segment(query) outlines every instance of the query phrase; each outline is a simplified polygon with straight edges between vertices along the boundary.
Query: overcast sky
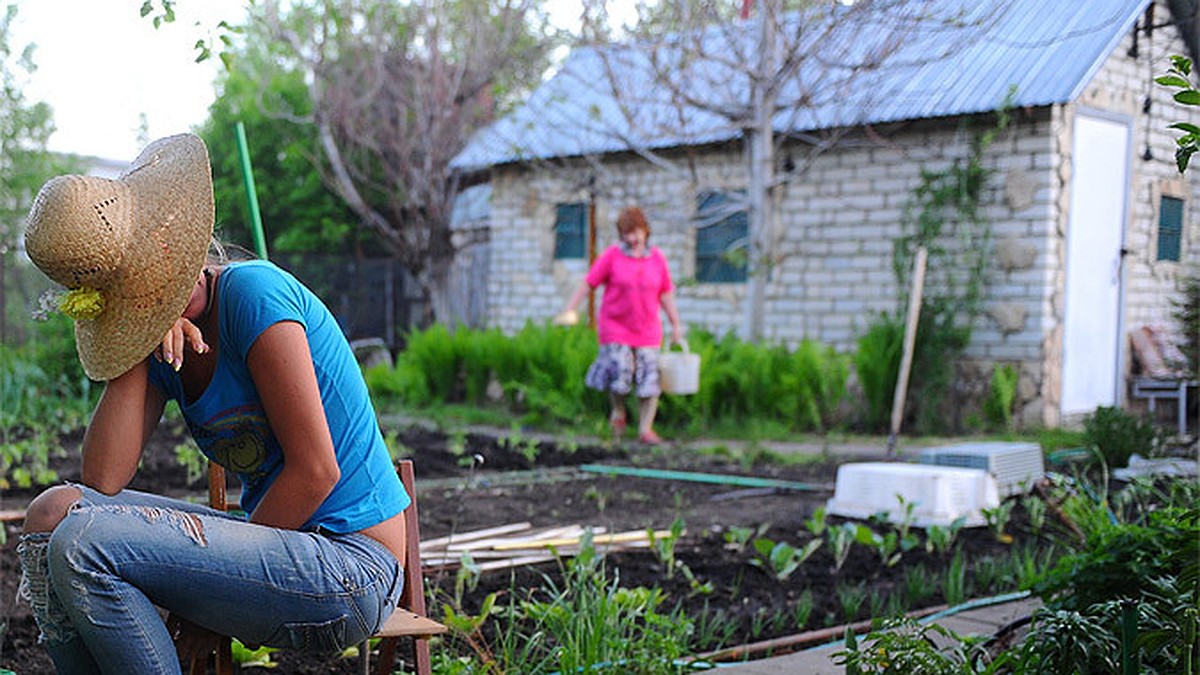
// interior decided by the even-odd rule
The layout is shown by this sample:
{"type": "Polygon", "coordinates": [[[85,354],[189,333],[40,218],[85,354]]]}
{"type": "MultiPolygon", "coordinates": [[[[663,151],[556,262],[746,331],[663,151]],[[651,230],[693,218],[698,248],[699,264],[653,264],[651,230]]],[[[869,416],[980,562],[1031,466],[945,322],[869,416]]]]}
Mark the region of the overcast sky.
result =
{"type": "MultiPolygon", "coordinates": [[[[176,3],[177,20],[156,30],[150,20],[139,16],[142,0],[17,0],[18,14],[9,45],[16,52],[29,42],[37,46],[33,57],[38,68],[24,89],[27,102],[45,101],[52,106],[57,130],[50,140],[50,149],[122,161],[131,161],[144,143],[139,137],[143,113],[148,127],[147,140],[187,131],[204,121],[214,96],[213,82],[221,66],[216,57],[197,65],[193,46],[198,39],[212,39],[221,19],[237,25],[244,15],[245,0],[184,0],[176,3]]],[[[556,23],[569,25],[578,21],[579,0],[548,0],[556,23]]],[[[633,0],[618,0],[612,14],[616,19],[632,16],[633,0]]]]}
{"type": "Polygon", "coordinates": [[[140,17],[141,0],[19,0],[17,20],[8,46],[16,51],[28,43],[35,44],[34,61],[38,67],[24,89],[26,102],[45,101],[53,107],[57,130],[50,140],[50,149],[125,161],[131,160],[140,148],[139,131],[144,113],[150,139],[185,131],[204,120],[214,95],[212,83],[220,66],[216,58],[197,65],[193,46],[197,39],[210,37],[221,19],[237,23],[243,14],[243,0],[191,0],[177,3],[177,21],[155,30],[151,21],[140,17]]]}

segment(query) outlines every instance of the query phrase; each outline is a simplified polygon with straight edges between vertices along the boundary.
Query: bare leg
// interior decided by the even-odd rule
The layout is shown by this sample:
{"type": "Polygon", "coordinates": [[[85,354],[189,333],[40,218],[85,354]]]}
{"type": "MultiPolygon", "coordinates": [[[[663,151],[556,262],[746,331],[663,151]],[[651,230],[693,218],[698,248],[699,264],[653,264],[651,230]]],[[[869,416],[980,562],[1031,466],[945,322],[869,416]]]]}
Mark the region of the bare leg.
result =
{"type": "Polygon", "coordinates": [[[639,436],[642,440],[657,439],[657,435],[653,432],[653,425],[657,410],[659,398],[657,395],[652,397],[647,397],[639,398],[639,422],[638,426],[639,436]]]}
{"type": "Polygon", "coordinates": [[[620,439],[624,434],[626,423],[625,396],[609,390],[609,397],[611,405],[610,426],[614,440],[620,439]]]}

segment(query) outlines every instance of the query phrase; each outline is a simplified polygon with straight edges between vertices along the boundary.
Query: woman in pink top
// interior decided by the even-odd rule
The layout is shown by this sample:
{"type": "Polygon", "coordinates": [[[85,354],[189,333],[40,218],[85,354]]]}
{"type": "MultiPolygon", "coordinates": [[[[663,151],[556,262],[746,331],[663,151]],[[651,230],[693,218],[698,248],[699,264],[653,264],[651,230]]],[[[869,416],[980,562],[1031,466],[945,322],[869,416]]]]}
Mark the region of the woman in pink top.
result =
{"type": "Polygon", "coordinates": [[[595,262],[568,302],[558,322],[568,321],[575,316],[575,309],[591,289],[605,286],[597,323],[599,354],[587,372],[585,383],[589,388],[609,392],[612,408],[610,422],[614,438],[622,437],[626,426],[625,397],[634,389],[639,399],[639,441],[648,444],[658,444],[662,439],[652,430],[659,397],[658,353],[664,337],[658,309],[665,308],[671,327],[673,344],[680,341],[680,322],[674,295],[674,288],[665,257],[661,251],[647,245],[650,229],[643,211],[637,207],[629,207],[621,211],[617,220],[620,243],[609,247],[595,262]]]}

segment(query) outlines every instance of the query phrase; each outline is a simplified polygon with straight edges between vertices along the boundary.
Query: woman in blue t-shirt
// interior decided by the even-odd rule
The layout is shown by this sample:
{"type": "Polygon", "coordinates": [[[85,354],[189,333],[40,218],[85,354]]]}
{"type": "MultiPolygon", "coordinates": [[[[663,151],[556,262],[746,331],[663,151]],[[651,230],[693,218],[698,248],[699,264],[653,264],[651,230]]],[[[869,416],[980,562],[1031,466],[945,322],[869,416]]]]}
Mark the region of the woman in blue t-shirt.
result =
{"type": "Polygon", "coordinates": [[[333,651],[361,642],[383,624],[399,601],[406,535],[402,513],[410,501],[394,470],[353,353],[326,306],[294,277],[265,261],[229,263],[207,254],[213,220],[211,169],[201,139],[183,134],[151,143],[118,180],[78,176],[52,178],[38,193],[26,227],[26,248],[39,269],[69,289],[59,307],[76,320],[77,349],[88,376],[107,383],[82,442],[82,483],[51,487],[29,504],[19,550],[23,571],[22,586],[59,673],[179,673],[179,659],[212,649],[218,635],[232,635],[246,644],[333,651]],[[175,401],[203,454],[239,476],[244,519],[192,504],[126,489],[137,468],[140,454],[170,399],[175,401]]]}

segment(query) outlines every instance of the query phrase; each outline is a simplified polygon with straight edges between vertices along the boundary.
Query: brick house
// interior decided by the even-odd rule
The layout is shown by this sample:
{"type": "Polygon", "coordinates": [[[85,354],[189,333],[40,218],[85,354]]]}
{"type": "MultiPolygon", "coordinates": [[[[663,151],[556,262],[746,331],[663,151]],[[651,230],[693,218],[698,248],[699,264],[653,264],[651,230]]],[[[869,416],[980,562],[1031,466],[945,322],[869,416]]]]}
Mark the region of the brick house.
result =
{"type": "MultiPolygon", "coordinates": [[[[892,269],[893,246],[923,169],[940,169],[967,156],[970,144],[1011,91],[1012,123],[984,153],[983,164],[992,171],[980,204],[993,236],[985,297],[961,369],[961,391],[979,395],[997,363],[1018,365],[1017,417],[1024,425],[1053,426],[1074,421],[1099,406],[1125,404],[1132,365],[1127,334],[1144,323],[1169,323],[1178,281],[1198,258],[1196,171],[1181,176],[1175,166],[1173,121],[1200,123],[1200,111],[1180,106],[1152,78],[1167,72],[1169,54],[1193,54],[1173,18],[1167,0],[1088,0],[1087,9],[1061,0],[1007,0],[983,33],[935,38],[960,41],[949,57],[908,67],[883,68],[868,88],[878,96],[869,104],[846,92],[789,117],[774,146],[777,167],[806,166],[770,191],[775,264],[765,282],[763,339],[793,345],[806,337],[850,352],[876,312],[897,312],[903,289],[892,269]],[[839,140],[816,154],[810,141],[835,129],[839,140]]],[[[663,249],[679,286],[676,297],[685,323],[721,334],[742,329],[747,300],[746,275],[726,253],[746,244],[746,218],[736,205],[749,180],[741,130],[708,123],[699,115],[687,133],[639,134],[628,126],[646,112],[627,102],[614,102],[604,70],[612,67],[591,48],[580,48],[518,108],[475,136],[454,163],[459,170],[486,180],[491,190],[486,323],[508,332],[555,315],[587,267],[587,223],[594,223],[597,251],[615,241],[615,213],[628,202],[641,204],[652,220],[651,243],[663,249]]]]}

